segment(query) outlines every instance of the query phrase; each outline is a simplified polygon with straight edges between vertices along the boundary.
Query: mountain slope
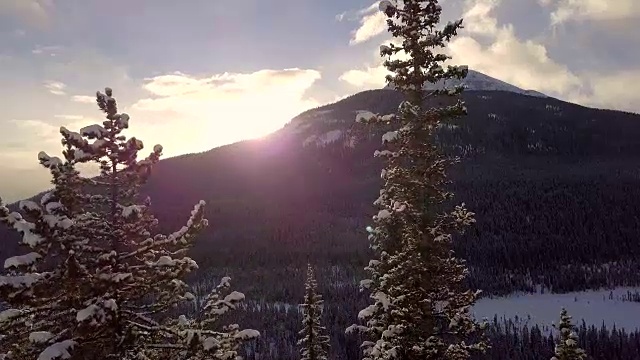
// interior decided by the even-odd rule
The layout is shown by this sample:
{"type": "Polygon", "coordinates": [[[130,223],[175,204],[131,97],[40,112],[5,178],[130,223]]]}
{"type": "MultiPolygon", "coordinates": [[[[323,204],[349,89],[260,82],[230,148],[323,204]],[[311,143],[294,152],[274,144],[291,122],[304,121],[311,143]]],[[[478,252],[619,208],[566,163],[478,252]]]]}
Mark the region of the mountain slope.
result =
{"type": "MultiPolygon", "coordinates": [[[[477,214],[478,226],[457,241],[457,252],[468,260],[472,269],[471,283],[491,294],[531,289],[534,283],[542,283],[557,290],[572,290],[603,285],[640,283],[636,253],[640,253],[640,243],[636,241],[640,228],[640,184],[637,165],[640,158],[640,116],[621,112],[591,109],[549,98],[542,98],[501,91],[472,91],[464,95],[470,115],[458,123],[441,127],[437,140],[448,153],[464,156],[464,160],[452,173],[457,201],[463,201],[477,214]],[[600,264],[614,262],[606,271],[598,271],[600,264]]],[[[193,204],[200,199],[208,201],[207,214],[211,224],[192,254],[206,267],[241,269],[239,286],[259,285],[254,291],[267,291],[263,284],[280,280],[266,281],[284,267],[303,267],[311,256],[314,262],[360,269],[367,261],[367,242],[364,230],[373,213],[372,202],[377,196],[381,163],[372,154],[380,145],[380,134],[371,134],[354,126],[355,114],[362,109],[384,114],[394,112],[403,97],[393,90],[375,90],[356,94],[338,102],[302,113],[283,129],[262,140],[240,142],[208,151],[164,160],[159,163],[145,191],[152,199],[152,206],[164,229],[172,230],[181,225],[193,204]],[[256,284],[256,273],[265,280],[256,284]]],[[[278,298],[292,290],[283,286],[269,289],[278,298]]],[[[9,245],[2,254],[15,251],[9,245]]]]}
{"type": "MultiPolygon", "coordinates": [[[[546,97],[548,96],[534,90],[525,90],[495,78],[489,76],[474,70],[469,70],[466,78],[462,80],[453,79],[446,82],[442,80],[435,84],[427,83],[424,88],[428,90],[443,89],[445,86],[450,87],[464,85],[467,91],[505,91],[524,95],[540,97],[546,97]]],[[[387,85],[384,89],[393,89],[393,86],[387,85]]]]}

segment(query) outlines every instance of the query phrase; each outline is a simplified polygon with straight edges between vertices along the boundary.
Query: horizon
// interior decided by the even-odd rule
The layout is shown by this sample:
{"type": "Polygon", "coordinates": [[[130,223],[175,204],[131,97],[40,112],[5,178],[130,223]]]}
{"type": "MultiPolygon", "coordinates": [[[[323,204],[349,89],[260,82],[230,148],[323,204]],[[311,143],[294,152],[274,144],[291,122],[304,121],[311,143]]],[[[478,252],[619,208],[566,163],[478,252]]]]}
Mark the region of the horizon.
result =
{"type": "MultiPolygon", "coordinates": [[[[48,188],[50,176],[37,162],[36,155],[41,149],[51,154],[60,154],[58,127],[63,125],[73,130],[102,120],[92,95],[107,86],[112,87],[121,111],[132,115],[132,132],[149,146],[160,142],[166,149],[165,158],[207,150],[246,139],[257,138],[276,131],[301,112],[336,101],[357,92],[384,87],[385,70],[377,48],[390,40],[376,2],[359,0],[346,4],[337,0],[326,2],[298,2],[279,0],[267,5],[253,0],[240,0],[224,7],[198,0],[182,6],[166,1],[140,2],[133,6],[122,0],[111,1],[109,7],[98,1],[46,0],[0,0],[0,42],[4,45],[0,57],[0,95],[5,101],[0,123],[0,197],[8,203],[34,195],[48,188]],[[113,30],[96,26],[102,17],[108,17],[113,30]]],[[[592,1],[581,7],[569,0],[528,0],[517,5],[499,0],[454,0],[443,3],[443,22],[462,16],[466,28],[448,47],[454,63],[468,65],[472,69],[527,90],[533,90],[580,105],[634,112],[640,112],[640,66],[633,61],[640,56],[640,31],[634,23],[640,16],[640,5],[628,0],[611,3],[592,1]]]]}

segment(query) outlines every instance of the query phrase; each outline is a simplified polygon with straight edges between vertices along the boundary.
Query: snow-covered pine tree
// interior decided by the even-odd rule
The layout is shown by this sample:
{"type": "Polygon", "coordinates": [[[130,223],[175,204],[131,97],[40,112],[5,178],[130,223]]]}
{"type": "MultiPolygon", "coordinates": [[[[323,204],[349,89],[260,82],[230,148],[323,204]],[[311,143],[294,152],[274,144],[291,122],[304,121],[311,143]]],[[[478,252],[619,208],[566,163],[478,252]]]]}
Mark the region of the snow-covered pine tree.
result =
{"type": "Polygon", "coordinates": [[[381,116],[370,113],[358,113],[356,121],[379,125],[380,129],[392,127],[382,138],[384,149],[374,154],[388,159],[381,176],[385,182],[376,203],[380,210],[374,218],[375,228],[368,228],[372,248],[376,255],[367,268],[371,278],[362,281],[362,286],[370,291],[373,304],[362,310],[358,316],[366,325],[353,325],[346,332],[359,331],[367,338],[362,345],[365,359],[421,359],[468,359],[473,352],[485,350],[487,346],[483,332],[485,325],[476,323],[469,312],[479,293],[465,289],[464,281],[468,271],[462,260],[455,257],[451,247],[452,235],[474,222],[473,214],[465,209],[464,204],[457,206],[451,211],[445,207],[453,195],[444,189],[447,184],[446,169],[457,160],[441,154],[434,141],[434,132],[440,124],[456,119],[467,113],[460,96],[463,87],[426,92],[424,83],[465,77],[468,71],[466,66],[441,66],[451,57],[439,52],[462,26],[462,20],[451,22],[439,29],[441,10],[437,0],[404,0],[393,3],[383,0],[379,4],[380,10],[386,14],[388,30],[401,44],[381,45],[380,54],[386,57],[385,66],[395,74],[387,76],[387,81],[408,97],[400,106],[398,114],[381,116]],[[435,98],[448,101],[449,105],[429,108],[425,105],[435,98]],[[407,55],[407,59],[390,58],[402,51],[407,55]]]}
{"type": "Polygon", "coordinates": [[[325,327],[321,326],[321,317],[323,309],[323,301],[321,296],[317,291],[317,282],[314,275],[313,268],[308,264],[305,286],[304,304],[301,304],[303,317],[302,322],[303,329],[299,333],[300,338],[297,345],[300,347],[301,360],[326,360],[329,347],[329,337],[325,335],[325,327]]]}
{"type": "Polygon", "coordinates": [[[230,291],[230,277],[224,277],[205,299],[201,310],[194,318],[190,318],[185,315],[181,315],[176,319],[169,319],[165,324],[165,331],[158,333],[153,342],[149,345],[145,355],[148,359],[159,360],[172,360],[176,359],[187,360],[241,360],[242,358],[239,354],[240,347],[246,342],[261,336],[258,331],[251,329],[245,329],[241,330],[237,324],[223,325],[219,324],[221,317],[231,310],[236,310],[245,298],[244,294],[236,291],[230,291]]]}
{"type": "Polygon", "coordinates": [[[550,360],[584,360],[588,358],[585,351],[578,346],[578,337],[574,330],[576,330],[571,320],[572,318],[568,314],[567,310],[563,308],[561,311],[560,320],[560,324],[554,326],[559,332],[559,338],[555,348],[555,354],[550,360]]]}
{"type": "Polygon", "coordinates": [[[152,167],[159,159],[163,148],[157,144],[147,159],[137,160],[137,153],[144,148],[142,142],[135,138],[127,139],[122,133],[129,125],[129,115],[119,113],[110,88],[103,93],[97,92],[97,105],[107,115],[104,123],[87,126],[76,132],[61,127],[64,160],[41,152],[37,158],[52,172],[54,189],[42,197],[39,204],[33,201],[23,201],[20,205],[25,214],[10,213],[6,207],[0,207],[0,220],[23,234],[22,243],[32,252],[7,259],[4,264],[9,273],[0,277],[0,300],[10,307],[0,314],[0,349],[11,359],[128,359],[139,358],[152,335],[163,330],[158,322],[166,311],[181,301],[194,299],[182,277],[197,267],[196,263],[185,255],[195,236],[207,223],[203,216],[204,202],[197,203],[184,227],[171,235],[153,234],[157,221],[149,212],[149,198],[141,203],[137,190],[145,181],[152,167]],[[76,170],[78,163],[98,163],[101,175],[94,179],[82,178],[76,170]]]}

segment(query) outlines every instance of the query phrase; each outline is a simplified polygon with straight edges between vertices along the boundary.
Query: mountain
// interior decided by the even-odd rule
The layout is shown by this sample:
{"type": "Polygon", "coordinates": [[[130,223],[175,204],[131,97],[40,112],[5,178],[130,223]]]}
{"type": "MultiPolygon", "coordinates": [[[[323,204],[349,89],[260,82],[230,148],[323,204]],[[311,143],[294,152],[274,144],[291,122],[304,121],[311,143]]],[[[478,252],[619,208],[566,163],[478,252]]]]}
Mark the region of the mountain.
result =
{"type": "MultiPolygon", "coordinates": [[[[353,123],[359,110],[385,114],[394,112],[404,97],[394,90],[382,89],[358,93],[335,103],[301,113],[279,131],[263,139],[239,142],[200,153],[165,159],[157,165],[144,192],[152,197],[152,207],[164,232],[180,228],[194,205],[200,198],[207,201],[206,215],[210,224],[191,254],[202,268],[192,280],[202,288],[210,287],[222,274],[232,276],[234,288],[247,294],[248,308],[234,319],[244,326],[261,330],[263,335],[253,351],[268,354],[261,358],[295,359],[295,345],[299,313],[289,309],[302,299],[304,272],[307,262],[314,264],[325,300],[325,320],[332,337],[332,359],[359,359],[358,341],[344,336],[344,330],[369,300],[357,288],[369,256],[365,228],[374,212],[372,204],[379,191],[381,163],[372,153],[381,146],[381,134],[353,123]]],[[[640,241],[640,115],[588,108],[550,98],[525,95],[516,91],[474,90],[463,94],[470,115],[454,123],[441,126],[435,139],[445,152],[463,159],[450,173],[456,202],[465,202],[478,221],[466,234],[455,239],[455,251],[468,261],[471,287],[483,289],[485,295],[502,295],[518,291],[566,292],[605,287],[640,285],[640,241]]],[[[536,352],[535,359],[549,359],[554,342],[544,343],[542,330],[530,328],[530,338],[515,331],[492,333],[492,359],[519,359],[534,353],[522,348],[526,342],[536,352]]],[[[605,349],[631,349],[630,345],[620,345],[620,333],[613,334],[610,342],[599,327],[593,330],[583,325],[581,336],[588,338],[590,354],[607,354],[606,359],[632,359],[605,349]]],[[[0,226],[0,253],[5,257],[16,252],[17,236],[0,226]]],[[[638,301],[640,293],[628,293],[627,301],[638,301]]]]}
{"type": "MultiPolygon", "coordinates": [[[[474,70],[469,69],[467,77],[462,80],[454,79],[446,81],[442,80],[435,84],[427,83],[424,89],[431,90],[441,89],[446,86],[449,87],[464,85],[467,91],[502,91],[515,93],[524,95],[540,97],[548,97],[547,95],[533,90],[525,90],[495,78],[489,76],[474,70]]],[[[384,89],[393,89],[392,85],[387,85],[384,89]]]]}
{"type": "MultiPolygon", "coordinates": [[[[463,201],[477,214],[478,222],[475,228],[457,241],[457,252],[468,260],[473,269],[471,280],[477,286],[495,294],[531,289],[535,282],[559,290],[572,290],[603,285],[640,283],[639,272],[627,268],[640,265],[632,254],[640,253],[640,243],[636,241],[640,228],[640,185],[637,165],[640,159],[640,115],[588,108],[554,99],[493,90],[466,92],[464,96],[470,114],[457,123],[441,126],[436,139],[446,152],[464,159],[451,173],[456,201],[463,201]],[[607,269],[616,275],[597,271],[598,265],[612,263],[607,269]]],[[[315,261],[361,268],[367,258],[367,243],[364,229],[373,213],[372,201],[377,197],[381,164],[372,154],[380,145],[380,133],[371,133],[354,125],[356,112],[366,110],[382,114],[394,112],[404,97],[396,91],[385,89],[361,92],[337,102],[301,113],[281,130],[261,140],[244,141],[197,154],[190,154],[160,161],[145,191],[152,199],[155,212],[165,230],[172,230],[181,225],[193,204],[201,199],[207,200],[210,225],[193,255],[208,268],[275,268],[283,264],[302,265],[311,255],[315,261]]],[[[5,241],[2,256],[15,252],[14,241],[5,241]]]]}

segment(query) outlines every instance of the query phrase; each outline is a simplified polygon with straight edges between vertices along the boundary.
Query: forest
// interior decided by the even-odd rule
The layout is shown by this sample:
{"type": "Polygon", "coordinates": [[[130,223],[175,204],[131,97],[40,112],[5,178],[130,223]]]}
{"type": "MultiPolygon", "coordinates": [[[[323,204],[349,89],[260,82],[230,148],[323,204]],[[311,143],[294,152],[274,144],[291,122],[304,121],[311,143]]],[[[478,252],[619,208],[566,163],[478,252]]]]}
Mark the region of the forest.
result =
{"type": "MultiPolygon", "coordinates": [[[[123,136],[131,118],[118,110],[112,88],[96,93],[96,104],[105,116],[104,122],[76,130],[61,128],[63,158],[38,153],[39,163],[52,174],[52,190],[0,209],[5,270],[0,279],[0,352],[5,360],[104,359],[393,359],[640,359],[639,332],[582,323],[575,327],[565,309],[557,308],[559,323],[553,328],[496,317],[484,323],[472,314],[473,303],[482,298],[522,292],[563,292],[638,285],[639,214],[636,160],[640,144],[638,115],[586,108],[557,100],[502,92],[463,92],[463,87],[433,92],[422,90],[424,82],[465,77],[466,66],[441,66],[447,56],[433,54],[463,26],[461,21],[450,22],[436,30],[441,10],[436,1],[405,0],[402,9],[380,1],[390,32],[405,43],[380,47],[381,55],[390,58],[402,50],[409,58],[385,62],[396,88],[359,93],[341,101],[300,114],[287,127],[258,142],[245,141],[198,154],[190,154],[161,161],[162,145],[146,146],[139,138],[123,136]],[[306,146],[305,136],[339,130],[343,140],[320,146],[306,146]],[[100,166],[101,175],[84,179],[75,166],[89,163],[100,166]]],[[[639,302],[640,294],[630,292],[625,301],[639,302]]]]}

